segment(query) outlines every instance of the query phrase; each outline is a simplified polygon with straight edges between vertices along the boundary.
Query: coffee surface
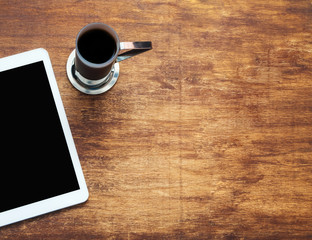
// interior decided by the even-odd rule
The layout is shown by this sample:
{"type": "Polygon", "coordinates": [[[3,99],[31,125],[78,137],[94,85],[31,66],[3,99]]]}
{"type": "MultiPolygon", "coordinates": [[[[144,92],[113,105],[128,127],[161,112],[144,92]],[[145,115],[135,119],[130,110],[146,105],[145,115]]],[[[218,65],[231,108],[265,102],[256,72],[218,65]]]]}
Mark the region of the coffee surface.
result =
{"type": "Polygon", "coordinates": [[[78,49],[83,58],[90,62],[99,64],[107,61],[115,54],[116,50],[116,45],[115,41],[112,36],[108,33],[104,31],[99,29],[94,29],[96,30],[92,30],[88,31],[82,35],[80,37],[78,41],[78,49]]]}

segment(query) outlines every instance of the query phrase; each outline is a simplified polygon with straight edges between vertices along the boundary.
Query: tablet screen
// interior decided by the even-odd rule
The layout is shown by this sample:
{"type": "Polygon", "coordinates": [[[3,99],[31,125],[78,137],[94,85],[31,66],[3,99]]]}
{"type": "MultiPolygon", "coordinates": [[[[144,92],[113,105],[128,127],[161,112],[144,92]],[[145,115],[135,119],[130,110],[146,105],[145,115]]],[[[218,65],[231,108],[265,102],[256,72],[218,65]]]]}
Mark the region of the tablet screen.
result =
{"type": "Polygon", "coordinates": [[[0,177],[0,212],[2,212],[25,205],[73,191],[78,190],[79,186],[67,144],[46,73],[43,61],[39,61],[31,64],[0,72],[0,82],[1,86],[0,101],[1,112],[0,123],[1,138],[0,177]]]}

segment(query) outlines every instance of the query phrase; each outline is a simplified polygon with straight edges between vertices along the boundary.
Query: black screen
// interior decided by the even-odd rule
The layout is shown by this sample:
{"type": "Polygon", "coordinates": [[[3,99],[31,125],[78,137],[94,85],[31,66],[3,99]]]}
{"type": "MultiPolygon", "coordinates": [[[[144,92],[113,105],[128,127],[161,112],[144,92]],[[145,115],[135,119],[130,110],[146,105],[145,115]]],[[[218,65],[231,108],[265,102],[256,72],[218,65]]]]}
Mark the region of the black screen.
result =
{"type": "Polygon", "coordinates": [[[1,138],[0,147],[1,151],[0,156],[0,212],[18,207],[79,189],[78,182],[74,170],[54,100],[45,70],[43,60],[35,63],[0,72],[0,134],[1,138]]]}

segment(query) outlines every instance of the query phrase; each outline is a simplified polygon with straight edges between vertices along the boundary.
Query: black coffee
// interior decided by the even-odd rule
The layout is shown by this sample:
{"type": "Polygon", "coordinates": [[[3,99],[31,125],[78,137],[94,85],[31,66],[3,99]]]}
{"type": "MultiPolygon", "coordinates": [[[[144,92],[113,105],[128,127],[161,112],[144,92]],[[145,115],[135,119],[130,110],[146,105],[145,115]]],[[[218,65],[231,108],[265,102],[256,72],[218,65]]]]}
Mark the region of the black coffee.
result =
{"type": "Polygon", "coordinates": [[[93,30],[90,30],[85,33],[81,36],[80,37],[78,41],[78,49],[83,58],[84,58],[88,61],[94,63],[103,63],[107,61],[115,54],[116,50],[116,43],[114,39],[111,35],[104,31],[102,30],[97,29],[93,30]]]}

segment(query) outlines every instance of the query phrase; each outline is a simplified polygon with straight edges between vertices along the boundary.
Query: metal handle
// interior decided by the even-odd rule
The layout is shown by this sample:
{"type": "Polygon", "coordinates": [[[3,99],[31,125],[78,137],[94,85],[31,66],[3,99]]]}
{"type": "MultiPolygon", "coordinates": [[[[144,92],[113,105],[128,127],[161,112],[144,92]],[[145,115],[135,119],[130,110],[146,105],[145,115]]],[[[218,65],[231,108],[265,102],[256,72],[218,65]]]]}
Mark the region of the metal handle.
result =
{"type": "Polygon", "coordinates": [[[148,41],[144,42],[120,42],[120,50],[128,50],[118,55],[117,60],[117,62],[119,62],[127,59],[136,55],[152,49],[152,43],[151,41],[148,41]]]}

